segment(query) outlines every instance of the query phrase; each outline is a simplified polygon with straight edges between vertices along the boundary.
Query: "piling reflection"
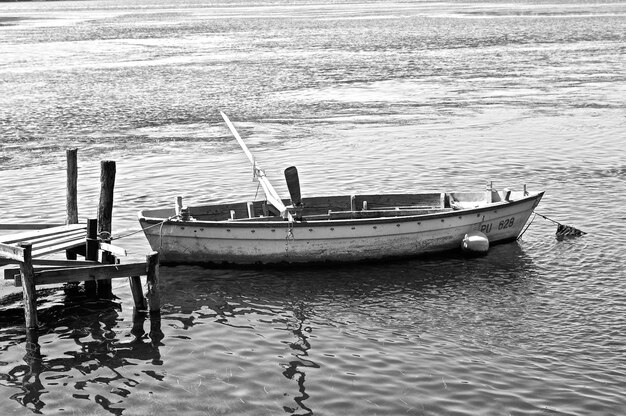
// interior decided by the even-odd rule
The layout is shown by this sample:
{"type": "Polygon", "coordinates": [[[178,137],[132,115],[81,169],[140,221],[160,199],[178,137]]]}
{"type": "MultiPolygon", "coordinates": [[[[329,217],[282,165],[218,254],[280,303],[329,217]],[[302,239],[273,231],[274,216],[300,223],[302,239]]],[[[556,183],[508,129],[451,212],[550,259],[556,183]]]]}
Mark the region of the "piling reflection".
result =
{"type": "MultiPolygon", "coordinates": [[[[75,301],[66,299],[66,303],[54,306],[44,311],[40,329],[26,329],[24,363],[19,364],[0,375],[3,384],[21,390],[9,397],[34,413],[54,412],[58,409],[46,409],[46,395],[52,390],[51,386],[60,385],[72,388],[71,398],[78,400],[89,400],[113,415],[122,415],[125,409],[120,403],[127,398],[141,381],[125,375],[133,362],[139,361],[158,366],[162,364],[159,348],[164,335],[161,329],[161,313],[149,313],[138,312],[133,314],[132,337],[130,341],[121,341],[116,331],[120,319],[118,303],[108,301],[91,302],[87,308],[76,306],[75,301]],[[71,340],[77,347],[59,353],[58,348],[49,341],[50,336],[58,335],[57,341],[71,340]],[[150,317],[148,334],[144,328],[146,319],[150,317]],[[102,393],[101,385],[106,385],[109,395],[102,393]]],[[[159,380],[158,374],[144,371],[146,375],[159,380]]]]}
{"type": "Polygon", "coordinates": [[[38,340],[37,330],[27,330],[25,346],[26,352],[24,359],[27,365],[15,367],[13,372],[9,372],[16,376],[16,380],[19,380],[19,373],[25,374],[21,378],[21,384],[23,392],[11,396],[11,399],[18,401],[24,406],[31,409],[38,414],[46,404],[41,400],[41,396],[44,390],[44,386],[41,382],[41,374],[43,369],[43,365],[40,346],[38,340]]]}

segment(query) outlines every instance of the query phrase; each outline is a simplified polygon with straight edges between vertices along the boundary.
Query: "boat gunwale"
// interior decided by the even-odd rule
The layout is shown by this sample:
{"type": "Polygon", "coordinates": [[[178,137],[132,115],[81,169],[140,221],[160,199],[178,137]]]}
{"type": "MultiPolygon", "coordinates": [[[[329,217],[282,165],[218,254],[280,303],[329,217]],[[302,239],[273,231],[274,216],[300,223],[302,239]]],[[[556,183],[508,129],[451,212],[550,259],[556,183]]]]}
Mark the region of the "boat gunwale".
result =
{"type": "Polygon", "coordinates": [[[306,220],[306,215],[302,221],[291,222],[286,219],[280,220],[261,220],[257,221],[253,218],[248,218],[237,220],[228,219],[213,221],[196,220],[188,221],[176,220],[168,218],[144,216],[144,212],[152,209],[139,211],[138,216],[140,223],[144,222],[149,225],[164,224],[171,225],[216,228],[248,228],[252,227],[273,228],[284,226],[297,228],[311,226],[338,226],[384,224],[402,222],[410,222],[416,220],[432,220],[479,213],[518,205],[535,200],[537,205],[546,191],[541,191],[516,200],[495,202],[484,206],[441,212],[383,217],[343,219],[322,219],[306,220]]]}

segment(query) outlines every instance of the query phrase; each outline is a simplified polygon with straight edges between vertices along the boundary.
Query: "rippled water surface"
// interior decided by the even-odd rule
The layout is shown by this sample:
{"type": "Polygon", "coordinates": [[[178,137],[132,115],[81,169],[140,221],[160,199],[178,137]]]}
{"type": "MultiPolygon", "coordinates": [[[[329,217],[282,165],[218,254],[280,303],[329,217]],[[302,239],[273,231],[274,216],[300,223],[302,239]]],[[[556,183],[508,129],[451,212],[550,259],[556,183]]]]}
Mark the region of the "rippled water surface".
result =
{"type": "MultiPolygon", "coordinates": [[[[302,2],[159,1],[0,2],[0,223],[65,220],[65,149],[79,148],[79,213],[82,220],[96,216],[100,160],[117,161],[113,232],[123,236],[139,229],[135,214],[140,208],[169,205],[181,194],[187,204],[254,199],[257,191],[248,162],[219,116],[219,109],[227,112],[280,193],[288,196],[281,170],[293,164],[299,169],[303,195],[389,191],[481,189],[491,180],[498,187],[547,191],[537,212],[588,232],[581,238],[556,241],[554,224],[537,216],[520,242],[493,247],[486,257],[470,259],[459,256],[334,267],[255,270],[162,267],[163,306],[160,320],[133,314],[133,300],[125,280],[115,281],[113,300],[89,300],[81,289],[42,288],[38,291],[40,330],[26,334],[20,293],[0,285],[0,409],[2,414],[376,415],[621,415],[626,407],[626,278],[622,239],[626,232],[626,158],[626,2],[610,1],[302,2]]],[[[117,240],[130,252],[125,262],[143,259],[150,249],[141,233],[117,240]]]]}

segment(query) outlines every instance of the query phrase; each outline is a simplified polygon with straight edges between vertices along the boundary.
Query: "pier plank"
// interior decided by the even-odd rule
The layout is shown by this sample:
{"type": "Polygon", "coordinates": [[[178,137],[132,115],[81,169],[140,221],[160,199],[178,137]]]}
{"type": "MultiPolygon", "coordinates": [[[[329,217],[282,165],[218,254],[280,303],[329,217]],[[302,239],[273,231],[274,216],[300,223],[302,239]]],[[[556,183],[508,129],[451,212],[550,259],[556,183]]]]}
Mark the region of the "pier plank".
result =
{"type": "MultiPolygon", "coordinates": [[[[16,248],[15,244],[23,242],[29,242],[32,246],[32,256],[37,257],[64,250],[75,248],[85,244],[86,232],[86,225],[82,224],[72,224],[15,234],[0,237],[1,248],[8,252],[12,251],[7,247],[12,247],[16,248]]],[[[1,256],[15,260],[15,257],[5,256],[1,256]]]]}
{"type": "Polygon", "coordinates": [[[86,234],[85,230],[77,229],[79,230],[72,230],[62,233],[51,235],[38,236],[34,236],[28,239],[23,239],[20,241],[27,241],[35,245],[39,245],[54,244],[54,242],[61,240],[65,240],[73,238],[78,237],[85,239],[86,234]]]}
{"type": "Polygon", "coordinates": [[[49,228],[60,227],[66,225],[61,223],[0,223],[0,230],[39,230],[49,228]]]}
{"type": "Polygon", "coordinates": [[[117,265],[103,265],[88,267],[67,268],[35,271],[35,283],[39,285],[54,284],[72,282],[92,281],[117,278],[128,278],[129,276],[146,275],[146,262],[132,263],[117,265]]]}
{"type": "MultiPolygon", "coordinates": [[[[69,268],[78,267],[86,267],[98,265],[100,263],[93,261],[71,260],[43,259],[32,259],[32,263],[36,271],[42,268],[50,268],[71,267],[69,268]]],[[[3,270],[4,274],[4,280],[10,280],[14,279],[16,275],[20,273],[19,267],[8,267],[3,270]]],[[[15,261],[7,262],[7,264],[15,264],[19,265],[19,263],[16,259],[15,261]]]]}
{"type": "Polygon", "coordinates": [[[38,230],[4,236],[0,236],[0,243],[10,244],[13,243],[17,243],[23,241],[27,241],[48,236],[53,236],[66,233],[72,231],[81,229],[86,230],[86,224],[72,224],[70,225],[66,225],[54,227],[46,228],[38,230]]]}
{"type": "Polygon", "coordinates": [[[72,239],[67,241],[63,241],[59,243],[42,247],[36,246],[33,252],[33,256],[36,257],[61,251],[66,250],[73,248],[78,247],[85,244],[85,237],[72,239]]]}

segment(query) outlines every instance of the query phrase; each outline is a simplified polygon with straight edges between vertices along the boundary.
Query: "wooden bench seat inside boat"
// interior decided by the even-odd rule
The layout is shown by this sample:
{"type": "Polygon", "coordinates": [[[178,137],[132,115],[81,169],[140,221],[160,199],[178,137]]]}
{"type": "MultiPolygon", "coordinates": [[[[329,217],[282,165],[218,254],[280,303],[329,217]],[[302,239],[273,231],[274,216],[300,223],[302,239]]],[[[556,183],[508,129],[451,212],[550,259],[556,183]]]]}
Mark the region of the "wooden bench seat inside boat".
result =
{"type": "MultiPolygon", "coordinates": [[[[446,209],[446,193],[435,193],[403,194],[386,194],[382,195],[372,194],[312,197],[303,199],[304,204],[303,217],[322,216],[327,216],[329,212],[348,212],[375,211],[408,210],[425,211],[446,209]]],[[[279,216],[280,214],[276,209],[265,201],[255,201],[246,203],[229,203],[211,206],[189,207],[189,212],[192,218],[201,221],[223,221],[228,219],[241,220],[264,217],[279,216]]],[[[380,216],[381,214],[371,213],[373,214],[362,214],[362,218],[380,216]]],[[[405,212],[401,214],[390,213],[386,216],[409,215],[418,215],[405,212]]],[[[292,202],[286,199],[282,202],[288,207],[292,202]]]]}
{"type": "Polygon", "coordinates": [[[410,194],[356,195],[353,198],[352,210],[386,210],[398,208],[405,209],[431,209],[444,208],[445,200],[445,193],[422,193],[418,194],[410,194]]]}
{"type": "MultiPolygon", "coordinates": [[[[328,218],[332,220],[347,219],[361,219],[370,218],[395,217],[421,215],[443,212],[453,210],[450,208],[438,208],[430,207],[432,208],[410,209],[385,209],[373,210],[349,211],[330,211],[328,214],[328,218]]],[[[306,219],[313,219],[310,215],[306,219]]]]}

